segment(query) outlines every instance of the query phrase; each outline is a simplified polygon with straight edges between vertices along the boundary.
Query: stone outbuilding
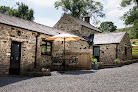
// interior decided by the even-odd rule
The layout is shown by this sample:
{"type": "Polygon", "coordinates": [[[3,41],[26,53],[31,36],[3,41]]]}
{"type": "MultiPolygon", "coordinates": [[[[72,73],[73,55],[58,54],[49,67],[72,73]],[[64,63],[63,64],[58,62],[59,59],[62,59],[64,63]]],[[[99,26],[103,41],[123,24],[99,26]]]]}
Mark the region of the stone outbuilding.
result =
{"type": "Polygon", "coordinates": [[[132,50],[131,43],[129,39],[129,37],[127,33],[128,32],[114,32],[110,33],[104,33],[94,34],[93,43],[93,55],[97,58],[99,62],[103,62],[105,64],[113,64],[115,59],[126,60],[131,60],[132,58],[132,50]]]}

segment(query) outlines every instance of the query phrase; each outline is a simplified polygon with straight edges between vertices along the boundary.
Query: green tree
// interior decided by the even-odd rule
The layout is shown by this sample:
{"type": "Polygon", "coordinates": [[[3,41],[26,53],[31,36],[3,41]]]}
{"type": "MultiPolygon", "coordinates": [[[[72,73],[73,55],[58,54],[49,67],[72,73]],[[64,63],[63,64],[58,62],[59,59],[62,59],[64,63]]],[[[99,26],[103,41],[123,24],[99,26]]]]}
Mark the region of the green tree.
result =
{"type": "Polygon", "coordinates": [[[134,6],[134,7],[125,13],[121,18],[125,23],[127,25],[136,25],[138,22],[138,6],[134,6]]]}
{"type": "Polygon", "coordinates": [[[122,0],[120,5],[123,7],[127,7],[128,5],[132,5],[133,4],[138,5],[138,0],[122,0]]]}
{"type": "Polygon", "coordinates": [[[55,4],[55,8],[59,9],[57,8],[62,7],[62,10],[66,13],[78,18],[83,18],[86,13],[89,13],[89,16],[93,18],[94,23],[98,23],[100,21],[96,18],[99,17],[104,17],[105,15],[103,12],[102,14],[103,6],[100,2],[96,2],[93,0],[58,0],[60,1],[56,1],[55,4]]]}
{"type": "Polygon", "coordinates": [[[117,26],[115,26],[113,22],[105,21],[107,22],[102,22],[100,25],[99,29],[103,32],[114,32],[116,30],[117,26]]]}
{"type": "Polygon", "coordinates": [[[12,8],[4,6],[0,6],[0,12],[4,14],[10,14],[8,13],[12,10],[10,9],[12,8]]]}
{"type": "Polygon", "coordinates": [[[22,3],[17,3],[15,4],[19,7],[16,9],[15,9],[8,7],[4,6],[0,6],[0,12],[4,14],[15,16],[23,19],[33,21],[34,19],[34,13],[33,9],[29,9],[29,8],[26,4],[22,3]]]}
{"type": "Polygon", "coordinates": [[[119,4],[123,7],[126,7],[133,4],[133,8],[128,11],[125,13],[124,14],[121,18],[124,22],[126,25],[132,25],[131,29],[132,27],[131,32],[133,33],[130,33],[134,36],[131,38],[138,38],[138,0],[122,0],[121,4],[119,4]]]}
{"type": "Polygon", "coordinates": [[[16,3],[18,6],[18,10],[17,8],[18,11],[14,13],[15,15],[15,16],[28,20],[33,21],[34,19],[33,14],[34,16],[34,12],[31,8],[30,10],[29,8],[26,4],[22,3],[16,3]]]}

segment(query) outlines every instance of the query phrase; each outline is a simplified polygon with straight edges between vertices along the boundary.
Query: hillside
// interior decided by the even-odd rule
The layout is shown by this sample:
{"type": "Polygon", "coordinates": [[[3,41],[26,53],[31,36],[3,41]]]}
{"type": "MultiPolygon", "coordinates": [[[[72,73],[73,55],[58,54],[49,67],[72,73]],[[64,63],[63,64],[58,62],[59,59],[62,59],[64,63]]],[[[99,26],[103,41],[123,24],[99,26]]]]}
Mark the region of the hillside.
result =
{"type": "Polygon", "coordinates": [[[116,30],[116,32],[123,31],[127,31],[128,35],[129,33],[129,38],[132,39],[138,39],[137,37],[138,33],[137,31],[136,33],[136,29],[135,31],[132,27],[127,27],[129,28],[121,28],[116,30]]]}

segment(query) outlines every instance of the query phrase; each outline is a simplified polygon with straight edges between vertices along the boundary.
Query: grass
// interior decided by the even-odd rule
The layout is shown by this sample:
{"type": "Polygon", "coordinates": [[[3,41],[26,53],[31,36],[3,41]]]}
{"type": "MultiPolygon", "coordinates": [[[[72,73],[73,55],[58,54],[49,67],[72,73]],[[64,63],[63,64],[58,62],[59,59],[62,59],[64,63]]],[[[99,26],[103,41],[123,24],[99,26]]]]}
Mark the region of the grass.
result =
{"type": "MultiPolygon", "coordinates": [[[[137,55],[138,57],[138,49],[132,49],[132,53],[133,55],[137,55]]],[[[138,39],[131,39],[131,43],[135,42],[135,46],[136,44],[138,47],[138,39]]]]}
{"type": "Polygon", "coordinates": [[[138,41],[135,41],[135,45],[137,45],[138,47],[138,41]]]}
{"type": "Polygon", "coordinates": [[[132,54],[137,55],[138,55],[138,49],[137,51],[133,51],[132,49],[132,54]]]}

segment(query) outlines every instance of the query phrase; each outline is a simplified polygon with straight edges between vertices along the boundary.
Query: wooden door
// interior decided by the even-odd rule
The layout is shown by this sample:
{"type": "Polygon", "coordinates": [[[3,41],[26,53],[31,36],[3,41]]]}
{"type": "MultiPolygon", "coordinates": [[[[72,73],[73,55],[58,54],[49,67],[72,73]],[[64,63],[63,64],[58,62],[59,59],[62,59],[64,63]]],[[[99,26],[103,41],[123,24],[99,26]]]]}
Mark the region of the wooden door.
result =
{"type": "Polygon", "coordinates": [[[20,64],[21,50],[21,43],[17,42],[15,42],[13,41],[11,45],[11,51],[10,64],[9,74],[12,75],[19,75],[20,73],[20,64]]]}
{"type": "Polygon", "coordinates": [[[94,46],[93,49],[93,55],[96,59],[97,57],[97,62],[99,62],[100,52],[100,47],[98,46],[94,46]]]}

